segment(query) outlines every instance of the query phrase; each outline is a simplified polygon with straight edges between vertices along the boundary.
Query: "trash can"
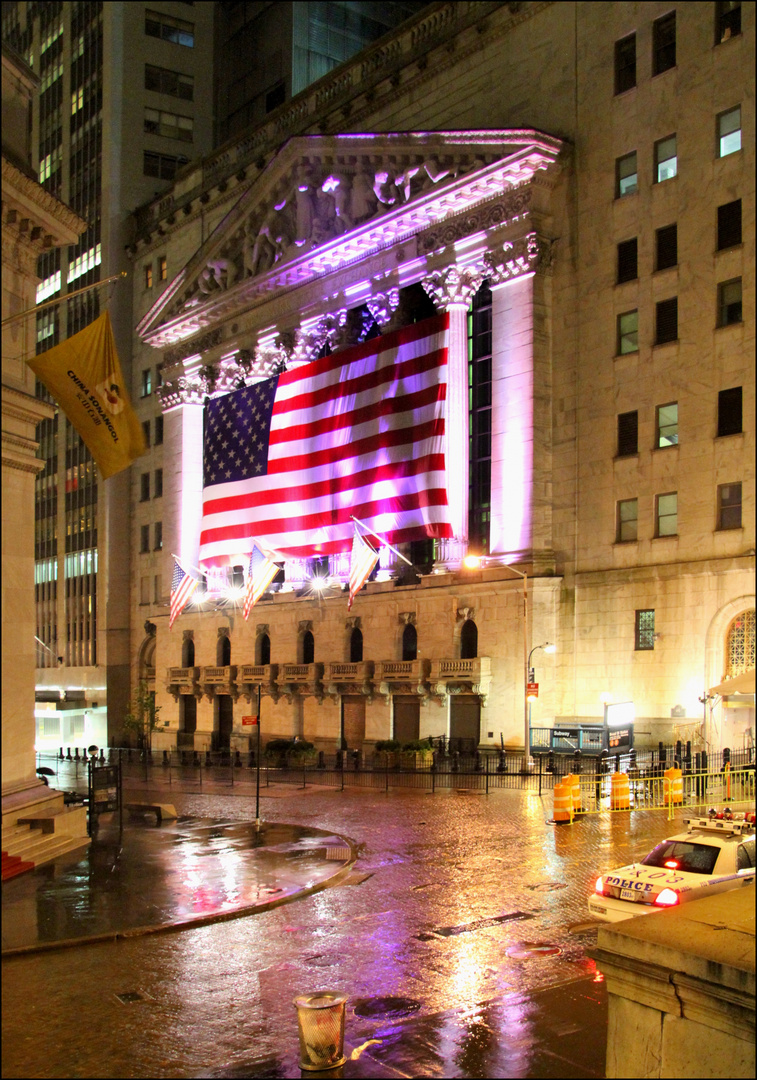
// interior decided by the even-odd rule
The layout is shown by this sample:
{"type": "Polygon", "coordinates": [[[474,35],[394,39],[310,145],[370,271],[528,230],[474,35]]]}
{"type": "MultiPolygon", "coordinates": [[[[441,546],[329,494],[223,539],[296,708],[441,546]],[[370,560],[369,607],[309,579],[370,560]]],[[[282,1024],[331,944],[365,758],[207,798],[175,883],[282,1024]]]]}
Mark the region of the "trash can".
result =
{"type": "Polygon", "coordinates": [[[344,1038],[346,995],[325,991],[297,996],[293,1002],[297,1010],[298,1027],[300,1047],[300,1067],[305,1070],[316,1071],[339,1067],[345,1062],[344,1049],[344,1038]]]}

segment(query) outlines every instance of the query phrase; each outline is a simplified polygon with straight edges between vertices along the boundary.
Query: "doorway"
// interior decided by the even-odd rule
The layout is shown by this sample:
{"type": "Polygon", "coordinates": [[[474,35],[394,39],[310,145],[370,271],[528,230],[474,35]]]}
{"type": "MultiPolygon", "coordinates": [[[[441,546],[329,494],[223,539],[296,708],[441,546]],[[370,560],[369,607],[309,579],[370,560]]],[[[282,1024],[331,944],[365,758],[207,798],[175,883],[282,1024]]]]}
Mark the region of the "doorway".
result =
{"type": "Polygon", "coordinates": [[[218,695],[217,700],[217,726],[215,734],[216,738],[216,750],[229,750],[231,743],[231,736],[233,728],[233,703],[230,695],[218,695]]]}
{"type": "Polygon", "coordinates": [[[396,695],[393,699],[394,715],[393,738],[403,743],[419,740],[420,719],[420,702],[416,697],[396,695]]]}
{"type": "Polygon", "coordinates": [[[472,695],[460,695],[452,697],[450,704],[450,750],[466,754],[473,754],[478,747],[480,739],[480,698],[472,695]]]}
{"type": "Polygon", "coordinates": [[[365,738],[365,699],[357,696],[342,696],[342,748],[362,751],[365,738]]]}

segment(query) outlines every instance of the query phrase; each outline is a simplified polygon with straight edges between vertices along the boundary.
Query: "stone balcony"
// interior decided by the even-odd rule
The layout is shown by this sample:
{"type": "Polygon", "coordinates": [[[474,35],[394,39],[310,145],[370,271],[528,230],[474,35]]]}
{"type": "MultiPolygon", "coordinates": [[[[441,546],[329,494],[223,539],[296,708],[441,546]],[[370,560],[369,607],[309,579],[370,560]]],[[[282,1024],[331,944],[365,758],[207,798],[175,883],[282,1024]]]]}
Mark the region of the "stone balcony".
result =
{"type": "Polygon", "coordinates": [[[425,701],[429,694],[429,688],[427,682],[431,662],[426,659],[419,659],[412,661],[382,661],[377,664],[376,680],[379,684],[379,692],[386,698],[387,704],[392,694],[419,694],[425,701]]]}
{"type": "Polygon", "coordinates": [[[200,696],[199,675],[200,669],[196,667],[183,668],[179,667],[169,667],[167,671],[165,684],[167,692],[173,696],[174,700],[178,702],[180,695],[184,694],[200,696]]]}
{"type": "Polygon", "coordinates": [[[259,687],[261,694],[271,697],[275,704],[280,697],[277,682],[279,665],[275,664],[267,665],[242,665],[237,668],[237,685],[238,691],[251,705],[256,699],[257,691],[259,687]]]}
{"type": "Polygon", "coordinates": [[[284,664],[279,667],[279,691],[286,696],[288,702],[291,703],[295,694],[315,696],[319,704],[323,701],[324,690],[323,685],[323,677],[324,665],[320,663],[307,664],[284,664]]]}
{"type": "Polygon", "coordinates": [[[446,659],[432,660],[429,674],[430,692],[444,702],[449,694],[470,693],[480,696],[482,708],[486,706],[491,683],[491,661],[489,657],[479,657],[470,659],[446,659]]]}
{"type": "Polygon", "coordinates": [[[373,700],[373,686],[374,664],[371,660],[351,663],[326,663],[325,668],[325,692],[336,702],[341,694],[359,694],[364,695],[369,703],[373,700]]]}
{"type": "Polygon", "coordinates": [[[239,694],[236,682],[237,666],[221,666],[209,667],[200,667],[200,683],[202,691],[210,701],[217,695],[230,695],[235,702],[238,698],[239,694]]]}

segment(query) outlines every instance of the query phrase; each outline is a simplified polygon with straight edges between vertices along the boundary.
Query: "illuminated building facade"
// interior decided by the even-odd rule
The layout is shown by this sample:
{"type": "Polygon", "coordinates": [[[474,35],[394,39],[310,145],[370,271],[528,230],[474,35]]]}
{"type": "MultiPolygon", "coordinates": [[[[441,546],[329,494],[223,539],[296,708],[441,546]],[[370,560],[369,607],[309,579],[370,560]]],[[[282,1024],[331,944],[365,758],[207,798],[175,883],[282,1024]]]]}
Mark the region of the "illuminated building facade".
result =
{"type": "MultiPolygon", "coordinates": [[[[534,650],[539,696],[532,706],[534,728],[601,723],[605,701],[633,701],[642,742],[679,737],[700,746],[703,690],[754,664],[754,347],[753,8],[732,4],[666,6],[661,4],[436,4],[271,113],[268,119],[182,175],[169,193],[138,211],[133,249],[135,323],[133,393],[144,421],[161,434],[132,474],[131,653],[134,679],[146,677],[163,709],[155,747],[248,748],[242,717],[253,711],[261,688],[263,737],[301,735],[324,747],[370,748],[377,739],[444,735],[471,745],[524,745],[526,658],[534,650]],[[245,624],[239,596],[245,565],[211,575],[169,633],[167,592],[175,553],[189,570],[199,563],[204,400],[442,311],[450,316],[445,462],[453,538],[407,548],[413,571],[384,549],[377,574],[346,611],[347,554],[289,562],[245,624]],[[162,495],[160,523],[142,493],[159,472],[162,495]],[[168,281],[158,300],[143,282],[167,261],[168,281]],[[161,368],[160,393],[139,397],[161,368]],[[159,523],[162,551],[151,540],[159,523]]],[[[753,709],[712,701],[708,744],[739,746],[752,739],[753,709]]]]}

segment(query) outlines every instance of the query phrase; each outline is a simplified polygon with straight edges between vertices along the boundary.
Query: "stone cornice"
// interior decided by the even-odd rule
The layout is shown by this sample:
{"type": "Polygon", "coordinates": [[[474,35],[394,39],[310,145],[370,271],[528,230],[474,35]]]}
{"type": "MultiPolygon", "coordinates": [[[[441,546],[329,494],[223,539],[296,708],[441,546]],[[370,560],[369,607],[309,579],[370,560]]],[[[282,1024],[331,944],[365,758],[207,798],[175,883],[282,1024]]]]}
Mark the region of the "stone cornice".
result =
{"type": "MultiPolygon", "coordinates": [[[[37,228],[51,240],[46,246],[57,246],[75,243],[88,225],[74,211],[48,192],[36,181],[30,178],[3,156],[2,161],[2,177],[3,227],[13,223],[8,220],[10,211],[16,211],[20,222],[28,219],[31,228],[37,228]]],[[[45,247],[44,239],[39,247],[45,247]]]]}
{"type": "Polygon", "coordinates": [[[2,415],[11,417],[22,422],[35,425],[45,419],[52,418],[55,414],[55,408],[49,404],[24,392],[4,384],[2,384],[2,415]]]}

